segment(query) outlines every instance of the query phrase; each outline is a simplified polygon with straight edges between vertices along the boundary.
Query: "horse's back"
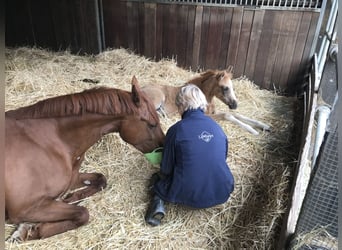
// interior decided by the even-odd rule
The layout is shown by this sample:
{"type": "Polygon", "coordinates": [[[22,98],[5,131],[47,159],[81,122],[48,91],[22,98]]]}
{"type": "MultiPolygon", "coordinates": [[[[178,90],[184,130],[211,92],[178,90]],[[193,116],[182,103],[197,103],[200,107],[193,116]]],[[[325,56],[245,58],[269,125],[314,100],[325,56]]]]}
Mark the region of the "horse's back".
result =
{"type": "Polygon", "coordinates": [[[153,103],[156,109],[163,109],[166,114],[168,115],[172,115],[176,113],[177,112],[177,108],[175,104],[175,99],[180,87],[175,86],[163,85],[151,84],[153,85],[147,85],[142,88],[142,89],[153,103]]]}
{"type": "Polygon", "coordinates": [[[165,95],[161,88],[157,85],[150,85],[148,86],[144,86],[142,89],[142,90],[152,102],[156,110],[158,110],[165,102],[165,95]]]}

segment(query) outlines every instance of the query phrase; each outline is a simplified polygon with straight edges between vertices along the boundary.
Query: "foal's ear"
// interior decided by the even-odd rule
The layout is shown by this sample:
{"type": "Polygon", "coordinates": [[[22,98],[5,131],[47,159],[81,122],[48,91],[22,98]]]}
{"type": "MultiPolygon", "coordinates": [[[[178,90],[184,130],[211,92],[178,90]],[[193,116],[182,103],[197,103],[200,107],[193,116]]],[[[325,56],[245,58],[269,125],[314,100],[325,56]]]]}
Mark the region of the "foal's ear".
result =
{"type": "Polygon", "coordinates": [[[140,105],[140,96],[141,92],[138,82],[137,78],[134,76],[133,76],[131,84],[132,84],[132,89],[131,91],[132,95],[132,99],[135,105],[139,107],[140,105]]]}
{"type": "Polygon", "coordinates": [[[225,72],[223,71],[219,72],[218,72],[216,76],[216,79],[219,81],[225,76],[225,72]]]}
{"type": "Polygon", "coordinates": [[[228,68],[226,70],[227,72],[233,74],[233,66],[232,65],[228,66],[228,68]]]}

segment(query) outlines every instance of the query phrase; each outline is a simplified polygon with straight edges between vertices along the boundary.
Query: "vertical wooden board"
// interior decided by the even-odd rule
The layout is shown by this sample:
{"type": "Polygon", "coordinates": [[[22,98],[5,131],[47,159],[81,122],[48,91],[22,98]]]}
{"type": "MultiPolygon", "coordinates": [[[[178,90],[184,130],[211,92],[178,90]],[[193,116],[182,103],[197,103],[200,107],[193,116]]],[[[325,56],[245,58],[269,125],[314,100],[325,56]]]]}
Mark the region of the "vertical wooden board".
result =
{"type": "Polygon", "coordinates": [[[313,44],[314,37],[316,32],[317,24],[320,13],[318,12],[312,12],[312,14],[310,26],[306,41],[305,46],[304,52],[302,58],[300,68],[302,69],[303,73],[307,73],[307,72],[311,66],[311,57],[314,56],[310,54],[312,47],[312,46],[316,46],[313,44]]]}
{"type": "Polygon", "coordinates": [[[280,37],[279,44],[276,56],[276,60],[274,65],[274,69],[272,75],[272,82],[282,91],[286,89],[286,83],[282,77],[283,71],[289,71],[289,58],[291,58],[294,50],[293,46],[293,41],[295,41],[297,35],[296,30],[298,25],[296,25],[297,20],[292,20],[296,18],[296,12],[287,11],[283,11],[284,15],[281,33],[280,37]]]}
{"type": "Polygon", "coordinates": [[[245,71],[245,75],[250,79],[254,79],[255,73],[254,75],[256,64],[258,63],[256,60],[257,54],[260,44],[260,40],[263,26],[263,22],[265,11],[266,10],[255,10],[254,13],[254,17],[251,32],[250,39],[247,56],[246,60],[245,71]]]}
{"type": "Polygon", "coordinates": [[[50,15],[51,11],[49,1],[41,0],[31,0],[29,2],[31,10],[32,27],[34,35],[35,41],[35,45],[41,47],[48,48],[57,49],[57,47],[54,29],[52,19],[50,15]]]}
{"type": "Polygon", "coordinates": [[[237,56],[238,49],[240,38],[242,21],[243,19],[243,8],[241,7],[238,7],[234,8],[232,20],[229,42],[226,64],[226,65],[230,65],[234,67],[235,67],[237,56]]]}
{"type": "Polygon", "coordinates": [[[307,38],[306,45],[303,58],[310,58],[314,55],[312,54],[314,53],[310,54],[312,47],[317,45],[313,44],[314,38],[316,34],[317,25],[320,14],[319,12],[311,12],[312,14],[312,16],[309,30],[307,38]]]}
{"type": "Polygon", "coordinates": [[[284,58],[286,55],[285,47],[287,39],[287,36],[292,36],[285,30],[288,29],[288,22],[290,22],[289,17],[289,12],[287,11],[282,11],[283,17],[281,28],[279,34],[279,39],[277,49],[275,56],[275,58],[272,75],[271,78],[271,82],[275,85],[277,89],[279,89],[283,90],[282,86],[279,85],[280,76],[282,69],[283,62],[284,58]]]}
{"type": "MultiPolygon", "coordinates": [[[[298,32],[297,39],[295,47],[295,52],[292,59],[291,68],[289,74],[287,92],[291,95],[295,94],[296,90],[296,83],[300,82],[297,80],[302,80],[300,76],[297,74],[304,74],[300,66],[301,60],[303,56],[305,47],[305,43],[307,38],[311,20],[312,13],[304,11],[302,14],[300,25],[298,32]]],[[[300,81],[301,84],[303,82],[301,81],[300,81]]]]}
{"type": "Polygon", "coordinates": [[[219,64],[219,59],[222,37],[223,30],[224,16],[224,9],[219,7],[212,7],[210,10],[210,18],[208,34],[208,41],[206,57],[205,68],[208,69],[217,69],[219,64]]]}
{"type": "Polygon", "coordinates": [[[185,63],[187,67],[191,67],[192,65],[193,47],[194,41],[195,23],[196,10],[196,6],[190,6],[189,4],[188,10],[188,14],[187,31],[187,35],[186,54],[186,61],[185,63]]]}
{"type": "Polygon", "coordinates": [[[167,4],[161,6],[162,9],[161,10],[163,14],[162,31],[163,29],[162,38],[162,45],[163,43],[162,52],[162,56],[168,58],[166,57],[170,57],[171,54],[170,49],[170,43],[169,38],[170,32],[169,27],[170,29],[169,22],[172,18],[170,18],[170,10],[169,5],[165,5],[167,4]]]}
{"type": "Polygon", "coordinates": [[[178,37],[176,45],[177,64],[181,67],[185,67],[186,57],[186,51],[187,37],[188,7],[187,5],[177,5],[177,31],[178,37]]]}
{"type": "Polygon", "coordinates": [[[88,0],[86,1],[79,1],[80,7],[78,10],[79,12],[79,27],[83,32],[81,35],[81,51],[85,53],[93,53],[97,54],[102,50],[100,33],[101,33],[99,28],[97,16],[96,14],[98,10],[96,9],[97,5],[94,3],[98,0],[88,0]]]}
{"type": "Polygon", "coordinates": [[[202,24],[201,33],[200,47],[199,62],[199,66],[202,68],[206,67],[205,66],[207,52],[208,38],[208,33],[210,18],[210,7],[204,7],[203,10],[202,24]]]}
{"type": "Polygon", "coordinates": [[[126,36],[128,27],[127,28],[126,9],[126,2],[106,0],[102,0],[103,10],[103,19],[104,31],[105,43],[107,48],[118,48],[128,44],[126,36]]]}
{"type": "Polygon", "coordinates": [[[78,18],[77,12],[78,6],[76,1],[68,2],[67,0],[66,4],[68,9],[68,13],[70,24],[69,28],[70,28],[72,35],[71,53],[78,53],[80,48],[81,41],[80,32],[81,29],[78,26],[78,21],[77,21],[79,17],[78,18]]]}
{"type": "Polygon", "coordinates": [[[140,55],[144,55],[145,41],[144,37],[145,31],[145,23],[144,25],[145,19],[145,7],[144,2],[139,2],[137,7],[138,9],[138,15],[137,20],[139,33],[138,42],[138,46],[137,50],[140,55]]]}
{"type": "Polygon", "coordinates": [[[139,53],[140,43],[140,37],[142,36],[139,24],[139,3],[135,2],[134,2],[132,6],[132,19],[130,22],[134,23],[131,25],[134,27],[132,32],[135,32],[132,34],[128,34],[133,36],[133,45],[134,47],[132,48],[135,53],[139,53]]]}
{"type": "Polygon", "coordinates": [[[59,1],[50,1],[51,11],[51,16],[56,38],[56,42],[58,49],[64,50],[68,48],[72,51],[77,51],[77,41],[75,41],[74,30],[75,30],[74,23],[71,18],[72,16],[70,12],[73,9],[71,5],[68,0],[61,0],[59,1]]]}
{"type": "Polygon", "coordinates": [[[34,38],[33,34],[30,10],[29,6],[30,0],[6,0],[5,5],[6,7],[5,12],[6,10],[5,31],[6,31],[5,38],[5,45],[14,47],[19,46],[34,46],[34,38]]]}
{"type": "Polygon", "coordinates": [[[240,36],[238,49],[236,61],[234,68],[234,73],[235,77],[239,77],[245,74],[245,68],[246,60],[248,60],[247,56],[248,48],[250,40],[251,31],[254,13],[254,11],[249,10],[245,10],[244,12],[242,25],[241,26],[241,32],[240,36]]]}
{"type": "Polygon", "coordinates": [[[282,70],[280,75],[279,84],[286,92],[288,88],[288,79],[290,71],[292,60],[294,53],[298,53],[295,51],[295,47],[298,34],[298,30],[299,30],[302,13],[298,11],[299,12],[292,12],[290,16],[290,21],[287,23],[288,27],[287,32],[292,35],[288,36],[287,35],[287,40],[285,46],[285,56],[283,62],[282,70]]]}
{"type": "Polygon", "coordinates": [[[102,2],[102,8],[103,14],[102,12],[103,25],[103,29],[105,41],[105,44],[106,48],[114,47],[114,37],[113,33],[115,33],[109,28],[111,22],[115,23],[115,18],[113,22],[112,19],[113,19],[112,14],[111,8],[113,8],[113,5],[110,0],[101,0],[102,2]]]}
{"type": "Polygon", "coordinates": [[[157,5],[156,14],[156,43],[155,54],[156,60],[158,60],[162,59],[162,55],[163,37],[163,8],[163,4],[159,4],[157,5]]]}
{"type": "Polygon", "coordinates": [[[192,69],[194,69],[198,70],[200,67],[199,62],[200,48],[200,44],[202,33],[202,25],[203,10],[203,6],[196,6],[195,22],[194,27],[194,37],[192,53],[192,69]]]}
{"type": "Polygon", "coordinates": [[[218,69],[226,69],[230,66],[226,61],[228,53],[229,42],[230,34],[231,29],[233,12],[233,8],[223,8],[224,10],[224,18],[222,34],[221,41],[221,45],[220,52],[218,60],[218,69]]]}
{"type": "MultiPolygon", "coordinates": [[[[82,48],[84,40],[84,34],[86,31],[84,30],[84,26],[81,25],[82,14],[81,13],[81,4],[80,0],[77,0],[72,2],[72,16],[74,28],[74,34],[77,40],[76,41],[76,49],[78,50],[77,53],[79,53],[80,48],[82,48]]],[[[73,52],[76,53],[76,51],[73,52]]]]}
{"type": "Polygon", "coordinates": [[[145,9],[144,22],[144,55],[149,58],[153,58],[155,57],[156,37],[156,4],[152,3],[145,3],[144,5],[145,9]]]}
{"type": "Polygon", "coordinates": [[[138,19],[138,14],[139,16],[138,9],[138,4],[134,2],[128,2],[126,3],[127,13],[127,34],[128,32],[127,41],[127,45],[130,50],[134,51],[137,49],[138,45],[139,36],[138,19]]]}
{"type": "Polygon", "coordinates": [[[266,89],[273,89],[273,84],[277,84],[272,82],[272,75],[274,68],[275,63],[279,44],[280,36],[282,31],[283,15],[284,11],[275,11],[275,16],[273,26],[273,30],[271,39],[271,43],[269,49],[269,55],[267,59],[265,70],[263,83],[262,87],[266,89]]]}
{"type": "Polygon", "coordinates": [[[291,67],[288,80],[288,89],[289,93],[293,93],[289,95],[293,95],[295,91],[296,86],[294,81],[297,77],[298,72],[300,72],[300,66],[301,58],[302,58],[305,46],[305,42],[307,37],[310,25],[311,17],[311,13],[307,11],[303,11],[299,26],[296,44],[295,47],[295,52],[292,59],[291,67]]]}
{"type": "Polygon", "coordinates": [[[177,36],[178,33],[177,26],[179,16],[177,15],[178,5],[168,5],[169,13],[169,18],[167,22],[168,24],[167,45],[168,43],[169,52],[167,56],[171,58],[173,58],[176,56],[177,50],[177,40],[179,35],[177,36]]]}
{"type": "MultiPolygon", "coordinates": [[[[121,10],[120,12],[119,19],[120,17],[119,22],[120,27],[119,29],[120,31],[119,33],[121,38],[119,40],[119,46],[117,47],[122,47],[126,48],[128,47],[127,36],[128,36],[127,31],[127,23],[125,19],[127,16],[127,10],[126,3],[124,2],[120,2],[118,5],[119,9],[121,10]]],[[[114,27],[117,28],[118,28],[118,27],[114,27]]]]}
{"type": "Polygon", "coordinates": [[[74,44],[74,49],[71,51],[74,53],[79,53],[79,52],[81,45],[82,38],[81,36],[84,31],[80,25],[80,14],[79,16],[80,2],[78,1],[73,1],[68,3],[70,11],[70,17],[72,24],[72,29],[74,40],[75,46],[74,44]]]}
{"type": "Polygon", "coordinates": [[[261,35],[257,52],[253,79],[256,84],[261,87],[265,87],[264,78],[268,57],[272,56],[270,53],[271,44],[272,40],[272,36],[273,28],[275,20],[275,14],[278,12],[271,10],[267,10],[263,17],[263,21],[261,35]]]}

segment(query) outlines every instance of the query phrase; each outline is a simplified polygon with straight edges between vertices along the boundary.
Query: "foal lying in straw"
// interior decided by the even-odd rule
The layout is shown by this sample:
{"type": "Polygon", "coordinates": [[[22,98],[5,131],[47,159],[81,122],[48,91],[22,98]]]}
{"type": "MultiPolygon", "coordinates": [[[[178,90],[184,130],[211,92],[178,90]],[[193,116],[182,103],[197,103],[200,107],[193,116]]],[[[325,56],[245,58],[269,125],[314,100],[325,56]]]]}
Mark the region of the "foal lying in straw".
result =
{"type": "MultiPolygon", "coordinates": [[[[237,99],[234,92],[232,80],[232,74],[230,70],[208,70],[197,77],[192,79],[187,82],[198,86],[202,91],[206,97],[208,103],[207,114],[216,120],[228,120],[238,125],[249,132],[255,135],[259,134],[257,130],[252,127],[254,127],[268,131],[270,130],[270,126],[264,123],[247,117],[240,114],[232,114],[228,112],[215,112],[214,97],[219,99],[231,109],[237,109],[237,99]]],[[[175,104],[175,97],[181,86],[178,87],[165,85],[148,85],[141,88],[153,102],[157,111],[164,116],[171,116],[177,113],[177,108],[175,104]]]]}

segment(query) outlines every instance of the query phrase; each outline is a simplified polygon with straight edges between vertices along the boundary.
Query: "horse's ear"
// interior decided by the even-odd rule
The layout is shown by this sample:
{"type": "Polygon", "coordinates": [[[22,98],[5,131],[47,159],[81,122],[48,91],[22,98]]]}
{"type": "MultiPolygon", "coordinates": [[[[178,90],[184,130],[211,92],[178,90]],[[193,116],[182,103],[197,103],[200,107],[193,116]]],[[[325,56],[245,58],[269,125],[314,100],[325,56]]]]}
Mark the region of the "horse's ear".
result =
{"type": "Polygon", "coordinates": [[[219,81],[225,76],[225,72],[223,71],[219,72],[218,72],[216,76],[217,80],[219,81]]]}
{"type": "Polygon", "coordinates": [[[134,76],[133,76],[131,84],[132,84],[132,89],[131,91],[132,95],[132,99],[134,103],[136,106],[140,106],[140,96],[141,92],[138,82],[137,78],[134,76]]]}
{"type": "Polygon", "coordinates": [[[232,65],[228,66],[228,68],[226,70],[227,72],[233,74],[233,66],[232,65]]]}

